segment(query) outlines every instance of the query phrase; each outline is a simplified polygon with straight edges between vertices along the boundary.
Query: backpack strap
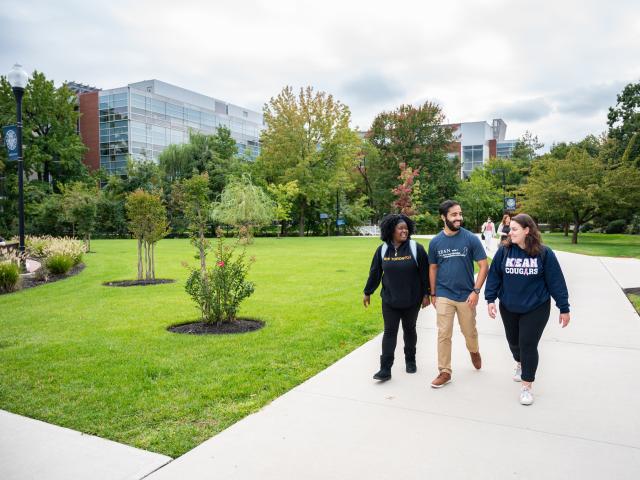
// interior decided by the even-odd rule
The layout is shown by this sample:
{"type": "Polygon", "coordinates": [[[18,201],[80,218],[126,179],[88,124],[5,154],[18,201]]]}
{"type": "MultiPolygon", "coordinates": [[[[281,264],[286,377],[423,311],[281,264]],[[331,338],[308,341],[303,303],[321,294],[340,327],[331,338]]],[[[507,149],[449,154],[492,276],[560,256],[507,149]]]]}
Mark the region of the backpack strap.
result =
{"type": "MultiPolygon", "coordinates": [[[[417,245],[415,241],[410,239],[409,243],[411,251],[414,261],[416,264],[416,266],[418,266],[417,255],[417,245]]],[[[386,242],[381,245],[380,255],[381,253],[381,261],[383,261],[388,249],[388,245],[386,242]]]]}

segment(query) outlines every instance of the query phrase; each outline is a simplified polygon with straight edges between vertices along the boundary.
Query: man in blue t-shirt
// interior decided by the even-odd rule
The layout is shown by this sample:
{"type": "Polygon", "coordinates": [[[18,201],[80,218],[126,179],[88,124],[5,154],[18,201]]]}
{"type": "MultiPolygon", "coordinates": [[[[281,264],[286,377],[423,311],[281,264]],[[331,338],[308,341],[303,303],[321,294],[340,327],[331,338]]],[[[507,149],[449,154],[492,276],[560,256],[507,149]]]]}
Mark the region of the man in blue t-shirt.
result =
{"type": "Polygon", "coordinates": [[[476,323],[476,308],[481,288],[487,276],[488,270],[487,256],[479,239],[473,234],[462,227],[463,218],[460,204],[451,200],[447,200],[439,206],[439,212],[444,223],[444,229],[429,243],[429,272],[431,297],[437,313],[438,339],[438,362],[439,374],[430,385],[434,388],[440,388],[451,381],[451,342],[454,319],[456,314],[470,354],[472,363],[476,369],[481,369],[481,357],[479,351],[476,323]],[[474,260],[479,266],[479,275],[474,280],[474,260]]]}

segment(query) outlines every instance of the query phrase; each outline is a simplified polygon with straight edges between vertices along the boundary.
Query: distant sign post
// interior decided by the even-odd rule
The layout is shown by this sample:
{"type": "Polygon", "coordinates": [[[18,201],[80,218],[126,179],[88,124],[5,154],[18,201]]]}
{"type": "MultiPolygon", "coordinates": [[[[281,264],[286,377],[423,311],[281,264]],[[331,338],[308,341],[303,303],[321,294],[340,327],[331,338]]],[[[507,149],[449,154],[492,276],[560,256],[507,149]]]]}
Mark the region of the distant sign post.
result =
{"type": "Polygon", "coordinates": [[[516,209],[517,204],[516,199],[515,197],[505,197],[504,200],[504,207],[505,211],[510,212],[514,212],[516,209]]]}

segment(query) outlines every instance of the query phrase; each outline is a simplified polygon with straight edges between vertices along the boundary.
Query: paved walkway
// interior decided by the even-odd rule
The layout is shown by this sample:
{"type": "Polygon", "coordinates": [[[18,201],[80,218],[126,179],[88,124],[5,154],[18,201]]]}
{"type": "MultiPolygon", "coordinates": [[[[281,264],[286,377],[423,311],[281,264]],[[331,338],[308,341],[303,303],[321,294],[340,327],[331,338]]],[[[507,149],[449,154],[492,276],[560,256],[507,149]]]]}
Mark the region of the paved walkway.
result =
{"type": "MultiPolygon", "coordinates": [[[[473,370],[460,333],[455,331],[453,356],[454,382],[437,391],[427,386],[437,372],[435,317],[432,307],[424,311],[419,319],[418,374],[406,375],[401,361],[394,367],[392,380],[381,385],[371,380],[379,353],[379,336],[309,380],[146,478],[150,480],[187,479],[386,479],[395,478],[500,479],[504,478],[585,479],[637,479],[640,475],[640,351],[640,319],[619,286],[640,286],[639,263],[557,252],[569,284],[573,323],[566,329],[559,328],[555,308],[540,345],[541,360],[534,390],[537,402],[529,408],[518,404],[519,385],[511,380],[512,364],[500,322],[488,318],[485,306],[479,307],[478,324],[484,365],[481,371],[473,370]]],[[[124,469],[122,461],[105,446],[100,459],[80,444],[62,445],[64,437],[35,439],[12,446],[19,430],[7,433],[5,415],[0,415],[0,479],[50,478],[135,478],[135,468],[124,469]],[[66,456],[58,463],[48,450],[75,450],[75,460],[66,456]],[[111,465],[112,476],[97,475],[92,468],[97,457],[101,466],[111,465]],[[33,475],[28,467],[49,462],[46,475],[33,475]]],[[[156,455],[158,465],[167,460],[156,455]]]]}

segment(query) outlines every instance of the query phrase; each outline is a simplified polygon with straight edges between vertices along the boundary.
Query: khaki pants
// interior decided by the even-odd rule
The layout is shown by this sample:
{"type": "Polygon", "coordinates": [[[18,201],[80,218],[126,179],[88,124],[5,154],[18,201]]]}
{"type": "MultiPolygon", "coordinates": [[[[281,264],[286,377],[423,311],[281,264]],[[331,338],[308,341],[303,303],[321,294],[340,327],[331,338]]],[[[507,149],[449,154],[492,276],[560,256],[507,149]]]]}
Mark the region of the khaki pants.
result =
{"type": "Polygon", "coordinates": [[[452,373],[451,366],[451,341],[453,330],[454,317],[457,312],[460,328],[465,338],[468,351],[475,353],[479,351],[478,339],[478,335],[476,327],[476,309],[471,307],[465,302],[459,302],[442,297],[436,297],[436,304],[438,335],[438,367],[440,372],[452,373]]]}

